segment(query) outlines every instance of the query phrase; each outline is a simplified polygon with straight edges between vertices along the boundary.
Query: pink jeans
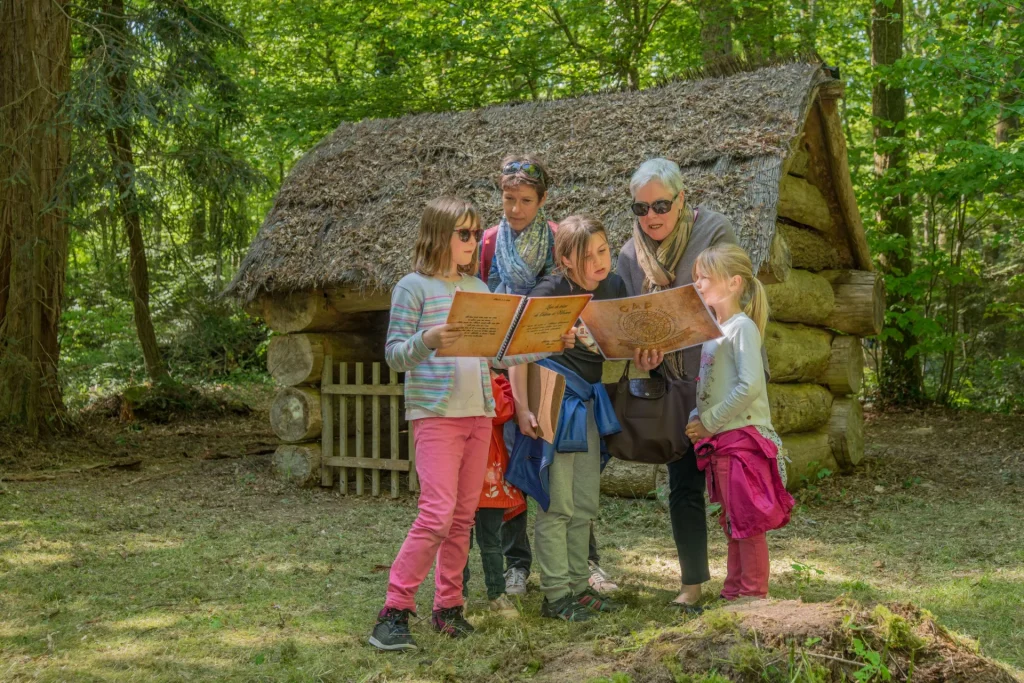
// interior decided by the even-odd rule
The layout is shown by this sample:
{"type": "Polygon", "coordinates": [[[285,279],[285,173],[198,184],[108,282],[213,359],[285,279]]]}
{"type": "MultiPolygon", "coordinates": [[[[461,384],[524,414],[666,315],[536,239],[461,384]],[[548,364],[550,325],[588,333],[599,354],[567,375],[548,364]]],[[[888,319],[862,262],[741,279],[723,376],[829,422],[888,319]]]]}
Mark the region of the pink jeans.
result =
{"type": "Polygon", "coordinates": [[[462,573],[467,561],[470,532],[473,525],[486,470],[492,418],[482,416],[459,418],[427,418],[414,421],[416,468],[420,483],[419,512],[391,568],[385,607],[415,610],[415,594],[436,560],[434,610],[463,605],[462,573]]]}
{"type": "Polygon", "coordinates": [[[730,465],[730,455],[712,455],[713,480],[718,499],[722,502],[721,524],[728,540],[727,576],[721,594],[726,600],[733,600],[740,596],[767,597],[770,567],[766,534],[762,533],[744,539],[733,539],[730,534],[729,521],[726,514],[728,495],[728,481],[730,465]]]}

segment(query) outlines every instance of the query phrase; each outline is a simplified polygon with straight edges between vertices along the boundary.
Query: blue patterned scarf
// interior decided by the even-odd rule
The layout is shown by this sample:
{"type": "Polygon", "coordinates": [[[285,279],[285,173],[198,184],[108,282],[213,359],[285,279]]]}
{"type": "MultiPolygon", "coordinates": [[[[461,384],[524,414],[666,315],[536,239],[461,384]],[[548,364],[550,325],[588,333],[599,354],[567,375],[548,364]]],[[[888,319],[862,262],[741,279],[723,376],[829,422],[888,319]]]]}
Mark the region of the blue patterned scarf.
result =
{"type": "Polygon", "coordinates": [[[506,292],[523,295],[528,294],[536,284],[541,274],[551,270],[553,265],[552,251],[553,245],[553,237],[544,212],[541,208],[535,218],[516,238],[507,218],[503,215],[499,224],[493,265],[492,269],[496,271],[506,292]]]}

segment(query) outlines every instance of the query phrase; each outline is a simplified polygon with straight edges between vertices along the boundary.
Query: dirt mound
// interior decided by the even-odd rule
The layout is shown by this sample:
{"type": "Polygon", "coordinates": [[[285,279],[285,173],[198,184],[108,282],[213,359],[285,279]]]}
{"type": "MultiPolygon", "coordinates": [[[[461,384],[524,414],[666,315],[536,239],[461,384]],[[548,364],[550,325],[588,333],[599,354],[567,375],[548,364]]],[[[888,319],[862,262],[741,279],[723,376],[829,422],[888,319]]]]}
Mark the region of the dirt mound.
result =
{"type": "Polygon", "coordinates": [[[889,681],[924,683],[1019,683],[1019,679],[1007,668],[981,655],[976,644],[945,629],[926,611],[909,604],[879,604],[870,609],[847,601],[808,604],[791,601],[759,601],[713,610],[694,622],[690,632],[666,633],[645,648],[651,651],[637,656],[632,666],[633,681],[661,679],[649,668],[652,661],[659,662],[670,680],[699,680],[710,671],[733,681],[889,681]]]}
{"type": "MultiPolygon", "coordinates": [[[[591,659],[591,675],[606,676],[612,671],[625,673],[630,683],[651,682],[680,683],[745,683],[750,682],[827,683],[846,681],[883,681],[923,683],[1023,683],[1009,668],[981,655],[976,643],[942,628],[930,613],[908,604],[883,604],[867,607],[845,600],[828,603],[768,600],[714,609],[680,626],[667,628],[655,637],[636,633],[643,646],[616,648],[629,654],[617,660],[607,656],[591,659]]],[[[555,661],[545,664],[545,673],[563,670],[555,661]]]]}

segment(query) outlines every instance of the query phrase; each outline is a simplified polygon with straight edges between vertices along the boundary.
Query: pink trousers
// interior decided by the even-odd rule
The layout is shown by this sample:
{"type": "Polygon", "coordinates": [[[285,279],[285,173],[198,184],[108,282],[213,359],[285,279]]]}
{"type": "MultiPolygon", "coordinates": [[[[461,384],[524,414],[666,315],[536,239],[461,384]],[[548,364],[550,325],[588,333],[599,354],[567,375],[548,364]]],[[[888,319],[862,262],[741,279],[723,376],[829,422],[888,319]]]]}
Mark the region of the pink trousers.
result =
{"type": "Polygon", "coordinates": [[[420,481],[419,512],[391,568],[385,607],[415,610],[415,594],[436,559],[434,610],[463,605],[462,574],[468,556],[470,531],[473,526],[485,475],[492,422],[490,417],[426,418],[413,421],[416,456],[416,470],[420,481]]]}
{"type": "Polygon", "coordinates": [[[730,466],[730,455],[712,455],[711,463],[715,491],[722,504],[721,524],[728,541],[727,576],[721,594],[724,599],[733,600],[740,596],[767,597],[770,567],[766,534],[762,533],[744,539],[732,539],[730,523],[725,511],[728,506],[728,481],[730,466]]]}

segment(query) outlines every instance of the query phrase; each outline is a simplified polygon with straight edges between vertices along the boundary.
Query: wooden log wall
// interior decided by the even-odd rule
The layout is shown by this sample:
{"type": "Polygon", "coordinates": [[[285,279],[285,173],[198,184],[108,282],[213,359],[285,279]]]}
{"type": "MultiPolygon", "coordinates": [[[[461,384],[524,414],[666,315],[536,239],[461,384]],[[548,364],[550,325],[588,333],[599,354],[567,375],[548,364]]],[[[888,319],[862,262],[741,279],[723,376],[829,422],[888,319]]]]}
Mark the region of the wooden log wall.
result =
{"type": "MultiPolygon", "coordinates": [[[[776,233],[758,277],[766,287],[772,317],[764,336],[771,376],[768,391],[773,423],[789,455],[789,480],[791,489],[813,480],[821,469],[850,469],[863,458],[863,417],[857,395],[862,386],[864,365],[862,339],[882,332],[885,305],[884,283],[879,275],[871,270],[871,261],[849,179],[845,148],[833,92],[823,92],[810,108],[804,130],[794,142],[784,165],[777,208],[776,233]]],[[[629,495],[649,487],[657,476],[655,467],[632,465],[606,470],[601,490],[612,495],[629,495]]],[[[606,364],[605,381],[614,381],[622,372],[622,364],[606,364]]]]}
{"type": "MultiPolygon", "coordinates": [[[[279,478],[304,486],[321,485],[323,403],[320,388],[326,358],[332,358],[331,376],[338,378],[343,363],[353,366],[355,362],[371,363],[383,361],[388,315],[389,297],[380,295],[360,297],[357,293],[334,290],[329,292],[313,291],[262,297],[247,307],[250,313],[262,317],[274,334],[268,347],[267,360],[268,371],[280,387],[271,405],[270,424],[281,443],[272,459],[279,478]]],[[[363,421],[356,420],[358,399],[346,401],[345,415],[333,415],[333,430],[345,429],[346,436],[353,444],[380,424],[389,425],[397,423],[400,429],[407,429],[404,412],[400,412],[397,401],[382,401],[378,411],[363,410],[363,421]]],[[[376,491],[379,472],[372,472],[372,488],[376,491]]],[[[355,381],[354,368],[349,367],[349,381],[355,381]]]]}

